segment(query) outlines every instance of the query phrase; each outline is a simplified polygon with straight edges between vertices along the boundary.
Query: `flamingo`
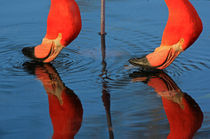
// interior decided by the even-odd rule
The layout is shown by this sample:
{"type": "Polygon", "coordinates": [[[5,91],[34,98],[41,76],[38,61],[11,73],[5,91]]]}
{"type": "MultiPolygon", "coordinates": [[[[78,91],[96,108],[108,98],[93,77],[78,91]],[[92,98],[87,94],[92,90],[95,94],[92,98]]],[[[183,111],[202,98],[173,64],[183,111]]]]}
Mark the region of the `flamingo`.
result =
{"type": "Polygon", "coordinates": [[[48,63],[55,59],[62,49],[72,42],[79,34],[82,26],[80,12],[79,8],[75,0],[51,0],[51,4],[47,21],[47,29],[45,37],[43,39],[41,44],[34,47],[26,47],[22,49],[23,54],[28,57],[34,60],[45,63],[48,63]]]}
{"type": "Polygon", "coordinates": [[[155,49],[154,52],[150,53],[143,57],[139,58],[132,58],[128,61],[132,64],[137,66],[146,67],[154,69],[163,69],[169,66],[180,53],[184,51],[194,43],[197,39],[201,33],[203,28],[201,19],[193,6],[189,1],[190,0],[165,0],[169,12],[167,24],[166,25],[162,36],[162,40],[160,46],[155,49]]]}

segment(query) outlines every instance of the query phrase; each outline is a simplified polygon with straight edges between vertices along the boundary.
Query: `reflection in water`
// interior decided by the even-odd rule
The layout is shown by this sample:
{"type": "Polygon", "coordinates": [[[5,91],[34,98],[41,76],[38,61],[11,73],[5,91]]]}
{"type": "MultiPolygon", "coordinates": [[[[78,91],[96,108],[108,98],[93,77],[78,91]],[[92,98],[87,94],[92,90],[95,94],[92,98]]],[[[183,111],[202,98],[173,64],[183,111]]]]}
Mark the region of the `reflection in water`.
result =
{"type": "Polygon", "coordinates": [[[108,92],[107,81],[106,83],[105,79],[108,79],[107,74],[106,66],[107,66],[106,62],[105,58],[106,60],[106,51],[105,38],[105,34],[102,34],[101,37],[101,45],[102,61],[102,74],[100,75],[102,79],[102,98],[104,105],[106,113],[107,119],[108,128],[109,132],[109,138],[112,139],[114,138],[114,136],[113,132],[111,119],[110,106],[110,93],[108,92]]]}
{"type": "Polygon", "coordinates": [[[181,90],[176,84],[167,74],[162,71],[157,71],[159,72],[151,73],[139,72],[135,72],[129,75],[133,78],[133,81],[141,81],[154,88],[155,92],[156,92],[161,96],[164,109],[168,119],[170,126],[170,132],[168,136],[168,138],[192,138],[196,132],[201,126],[203,121],[203,114],[199,106],[188,94],[181,91],[181,90]]]}
{"type": "Polygon", "coordinates": [[[49,110],[54,132],[52,138],[57,139],[63,138],[65,139],[74,138],[74,137],[79,130],[81,126],[83,115],[83,110],[82,105],[79,99],[75,93],[70,89],[65,86],[54,67],[50,64],[32,63],[24,63],[24,67],[30,72],[31,72],[36,75],[36,76],[42,83],[48,95],[49,106],[49,110]]]}

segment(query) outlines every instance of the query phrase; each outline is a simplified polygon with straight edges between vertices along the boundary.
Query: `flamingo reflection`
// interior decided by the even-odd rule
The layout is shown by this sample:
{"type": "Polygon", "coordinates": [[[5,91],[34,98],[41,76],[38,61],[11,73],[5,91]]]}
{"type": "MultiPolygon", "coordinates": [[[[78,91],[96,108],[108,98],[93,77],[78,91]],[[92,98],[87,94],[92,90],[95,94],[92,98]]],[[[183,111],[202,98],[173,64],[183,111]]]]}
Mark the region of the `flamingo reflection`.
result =
{"type": "Polygon", "coordinates": [[[72,90],[66,87],[60,78],[59,75],[56,70],[51,64],[31,63],[24,63],[25,67],[31,72],[33,72],[36,76],[42,83],[48,95],[49,107],[49,111],[53,127],[54,132],[52,138],[55,139],[73,139],[79,130],[81,126],[83,115],[83,110],[82,105],[79,98],[77,96],[72,90]]]}
{"type": "Polygon", "coordinates": [[[133,79],[133,81],[138,82],[136,81],[141,81],[154,88],[155,92],[156,92],[161,96],[163,105],[170,127],[170,132],[168,136],[168,139],[181,139],[179,138],[187,139],[192,138],[196,132],[201,126],[203,121],[203,114],[199,106],[192,97],[191,97],[186,93],[182,92],[181,90],[176,84],[167,74],[162,71],[160,71],[155,73],[135,72],[130,75],[133,79]]]}

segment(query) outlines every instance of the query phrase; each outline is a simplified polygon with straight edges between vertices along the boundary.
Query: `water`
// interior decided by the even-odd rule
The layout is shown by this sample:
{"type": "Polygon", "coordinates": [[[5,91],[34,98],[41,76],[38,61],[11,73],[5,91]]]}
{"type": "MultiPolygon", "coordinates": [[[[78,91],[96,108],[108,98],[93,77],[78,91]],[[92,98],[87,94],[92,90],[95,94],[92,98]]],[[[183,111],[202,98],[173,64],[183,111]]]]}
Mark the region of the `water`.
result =
{"type": "Polygon", "coordinates": [[[83,26],[82,30],[78,38],[63,51],[56,60],[49,65],[36,65],[22,55],[21,50],[23,47],[36,45],[40,43],[43,36],[45,35],[47,14],[50,4],[49,0],[39,0],[35,1],[29,0],[22,0],[16,1],[9,0],[5,1],[0,1],[0,16],[1,20],[0,25],[0,70],[0,109],[1,113],[0,118],[0,138],[46,138],[57,137],[63,128],[66,131],[64,136],[75,136],[75,138],[107,138],[111,137],[120,138],[166,138],[171,130],[179,128],[173,133],[183,135],[190,126],[196,131],[194,138],[210,138],[210,91],[209,87],[210,79],[210,60],[209,56],[210,32],[210,24],[209,11],[210,1],[206,0],[192,1],[200,16],[203,22],[204,29],[199,39],[185,52],[178,57],[164,72],[153,74],[143,73],[139,73],[137,68],[130,67],[127,61],[130,57],[142,56],[150,52],[160,44],[161,37],[167,18],[167,8],[163,0],[152,1],[146,0],[113,0],[106,1],[106,30],[107,34],[105,39],[106,51],[105,61],[102,62],[101,39],[98,33],[100,30],[100,1],[93,0],[89,1],[77,0],[81,11],[83,26]],[[159,86],[163,87],[163,93],[160,93],[159,86]],[[176,123],[187,123],[182,125],[176,125],[176,123]],[[190,108],[187,112],[182,108],[190,108]],[[113,127],[109,133],[108,127],[113,127]],[[64,91],[60,93],[59,89],[64,91]],[[198,124],[202,124],[200,128],[198,124]]]}

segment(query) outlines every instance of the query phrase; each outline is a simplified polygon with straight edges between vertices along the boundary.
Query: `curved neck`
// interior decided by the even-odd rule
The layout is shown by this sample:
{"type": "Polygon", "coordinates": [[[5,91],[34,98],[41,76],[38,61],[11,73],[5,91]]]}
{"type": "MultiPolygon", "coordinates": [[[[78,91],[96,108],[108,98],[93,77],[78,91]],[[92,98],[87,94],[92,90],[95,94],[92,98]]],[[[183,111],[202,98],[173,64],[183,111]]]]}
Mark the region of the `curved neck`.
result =
{"type": "Polygon", "coordinates": [[[175,44],[181,40],[183,39],[184,41],[183,45],[180,47],[184,50],[191,46],[199,36],[202,31],[202,22],[197,12],[189,0],[165,0],[165,2],[168,8],[169,13],[168,18],[168,19],[162,38],[161,45],[171,45],[175,44]]]}
{"type": "Polygon", "coordinates": [[[51,3],[59,3],[59,2],[63,3],[67,3],[75,0],[51,0],[51,3]]]}
{"type": "Polygon", "coordinates": [[[189,0],[165,0],[165,2],[168,8],[171,9],[176,9],[181,7],[179,6],[182,6],[186,4],[190,3],[189,0]]]}
{"type": "MultiPolygon", "coordinates": [[[[190,11],[194,11],[194,7],[192,5],[189,1],[190,0],[165,0],[165,2],[168,8],[169,12],[169,14],[176,14],[177,12],[182,12],[187,13],[185,12],[189,13],[190,11]]],[[[183,13],[179,13],[181,14],[183,13]]]]}

